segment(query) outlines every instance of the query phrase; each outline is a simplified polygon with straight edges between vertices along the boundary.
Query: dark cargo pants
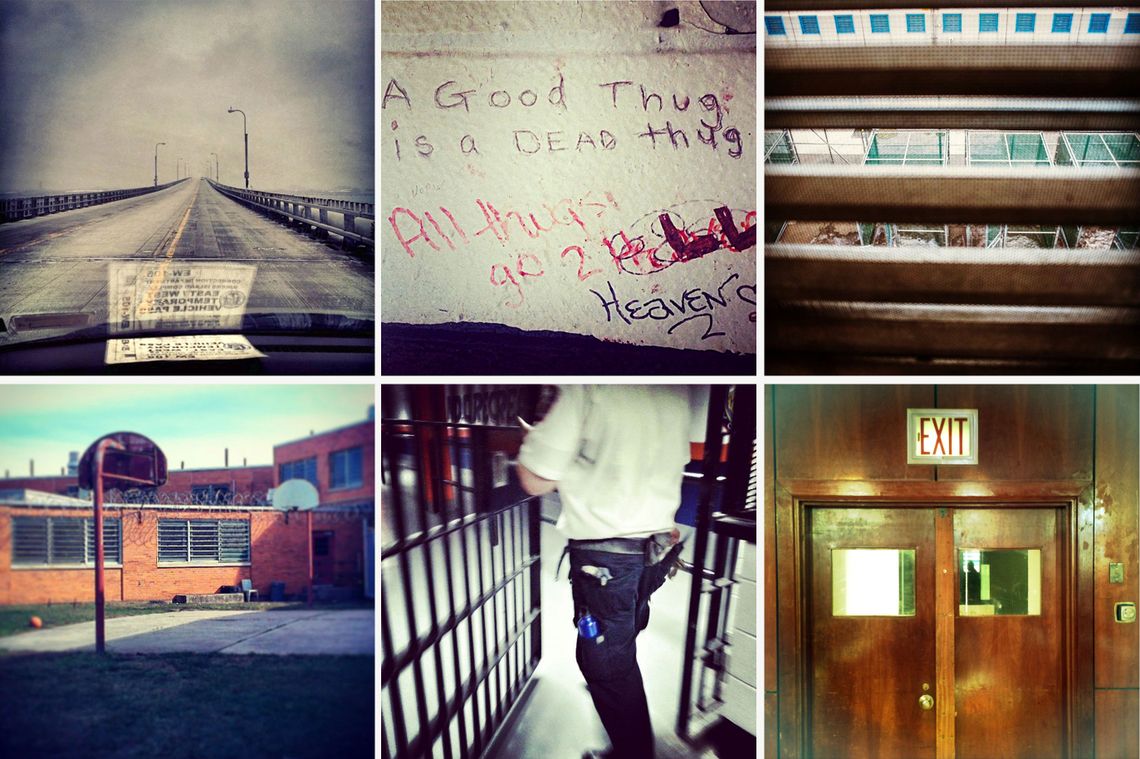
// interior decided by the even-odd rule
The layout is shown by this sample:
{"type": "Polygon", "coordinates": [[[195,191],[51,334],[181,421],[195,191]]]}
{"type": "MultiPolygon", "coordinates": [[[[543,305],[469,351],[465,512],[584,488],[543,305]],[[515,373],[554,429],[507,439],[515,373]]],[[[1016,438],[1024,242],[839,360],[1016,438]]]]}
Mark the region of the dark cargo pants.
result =
{"type": "Polygon", "coordinates": [[[588,609],[599,626],[599,637],[594,640],[577,638],[576,659],[588,685],[595,707],[612,743],[616,757],[623,759],[651,759],[654,754],[654,739],[641,672],[636,657],[636,636],[647,626],[649,618],[649,598],[663,583],[681,547],[678,543],[658,564],[646,566],[643,555],[625,554],[570,548],[570,574],[576,619],[588,609]],[[606,568],[612,577],[603,585],[598,578],[582,571],[583,566],[606,568]]]}

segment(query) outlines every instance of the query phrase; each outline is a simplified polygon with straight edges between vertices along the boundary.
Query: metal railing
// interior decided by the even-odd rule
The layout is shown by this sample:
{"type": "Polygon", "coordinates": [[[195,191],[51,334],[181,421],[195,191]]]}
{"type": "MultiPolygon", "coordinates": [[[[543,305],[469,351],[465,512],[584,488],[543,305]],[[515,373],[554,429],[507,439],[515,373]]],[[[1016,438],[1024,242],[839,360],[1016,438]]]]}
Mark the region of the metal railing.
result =
{"type": "Polygon", "coordinates": [[[12,222],[111,202],[156,192],[188,180],[182,179],[161,185],[127,189],[8,198],[0,201],[0,223],[12,222]]]}
{"type": "Polygon", "coordinates": [[[514,483],[504,484],[494,471],[493,434],[506,428],[386,418],[381,424],[383,466],[381,635],[382,649],[380,691],[382,725],[381,757],[482,757],[526,691],[541,657],[540,497],[526,497],[514,483]]]}
{"type": "Polygon", "coordinates": [[[228,197],[246,206],[283,219],[289,223],[299,225],[319,237],[325,237],[330,234],[339,237],[345,246],[360,245],[374,250],[375,227],[374,204],[361,202],[293,195],[232,187],[207,179],[212,187],[228,197]]]}

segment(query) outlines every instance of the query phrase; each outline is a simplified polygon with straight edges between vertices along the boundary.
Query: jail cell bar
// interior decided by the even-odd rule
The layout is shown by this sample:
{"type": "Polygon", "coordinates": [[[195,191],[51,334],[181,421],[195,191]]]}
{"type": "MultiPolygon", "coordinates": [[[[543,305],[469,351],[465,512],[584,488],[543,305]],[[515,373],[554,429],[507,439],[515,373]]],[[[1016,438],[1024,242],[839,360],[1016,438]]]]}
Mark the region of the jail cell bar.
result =
{"type": "Polygon", "coordinates": [[[381,560],[388,565],[382,577],[381,749],[383,757],[480,756],[486,751],[512,708],[522,697],[541,658],[540,591],[540,497],[526,497],[514,487],[495,487],[491,444],[494,434],[519,434],[517,429],[451,423],[382,419],[383,472],[394,538],[382,545],[381,560]]]}
{"type": "Polygon", "coordinates": [[[756,595],[756,589],[738,581],[740,544],[757,542],[756,385],[735,385],[727,454],[722,465],[722,429],[727,387],[714,385],[711,389],[697,513],[688,619],[682,673],[681,696],[675,730],[682,738],[690,739],[712,725],[718,716],[730,717],[742,710],[750,713],[755,707],[755,694],[744,703],[741,691],[726,687],[732,674],[728,666],[728,654],[732,641],[734,589],[756,595]]]}

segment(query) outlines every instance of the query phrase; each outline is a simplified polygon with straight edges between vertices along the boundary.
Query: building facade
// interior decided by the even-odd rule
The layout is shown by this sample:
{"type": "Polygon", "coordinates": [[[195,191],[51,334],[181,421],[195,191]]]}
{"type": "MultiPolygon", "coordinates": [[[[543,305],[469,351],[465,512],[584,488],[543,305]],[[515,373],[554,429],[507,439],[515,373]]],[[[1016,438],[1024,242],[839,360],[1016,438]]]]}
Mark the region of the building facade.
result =
{"type": "MultiPolygon", "coordinates": [[[[307,597],[309,584],[308,520],[304,514],[276,510],[272,505],[272,489],[295,476],[312,481],[321,496],[311,522],[313,585],[316,598],[345,598],[371,594],[369,547],[374,518],[374,424],[371,419],[275,446],[274,465],[171,471],[167,483],[157,489],[110,494],[105,510],[106,599],[110,601],[170,601],[175,595],[212,593],[249,579],[262,599],[307,597]]],[[[94,528],[90,495],[79,490],[76,475],[0,479],[0,605],[93,601],[94,528]]]]}

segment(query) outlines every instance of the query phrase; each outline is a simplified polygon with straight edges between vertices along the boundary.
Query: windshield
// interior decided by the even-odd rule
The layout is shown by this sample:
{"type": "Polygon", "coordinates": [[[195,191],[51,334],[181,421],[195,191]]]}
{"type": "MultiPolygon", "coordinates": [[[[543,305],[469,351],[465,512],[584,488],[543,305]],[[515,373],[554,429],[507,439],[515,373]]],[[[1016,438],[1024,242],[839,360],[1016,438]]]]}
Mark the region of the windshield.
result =
{"type": "Polygon", "coordinates": [[[137,7],[102,1],[75,5],[76,26],[61,23],[51,9],[30,1],[3,5],[4,47],[3,169],[0,173],[0,351],[43,341],[194,339],[199,351],[205,336],[224,336],[228,346],[266,334],[371,336],[373,330],[374,168],[372,153],[372,3],[351,2],[319,6],[319,13],[280,13],[274,4],[254,3],[237,14],[225,3],[137,7]],[[158,27],[178,28],[177,46],[148,33],[158,27]]]}

